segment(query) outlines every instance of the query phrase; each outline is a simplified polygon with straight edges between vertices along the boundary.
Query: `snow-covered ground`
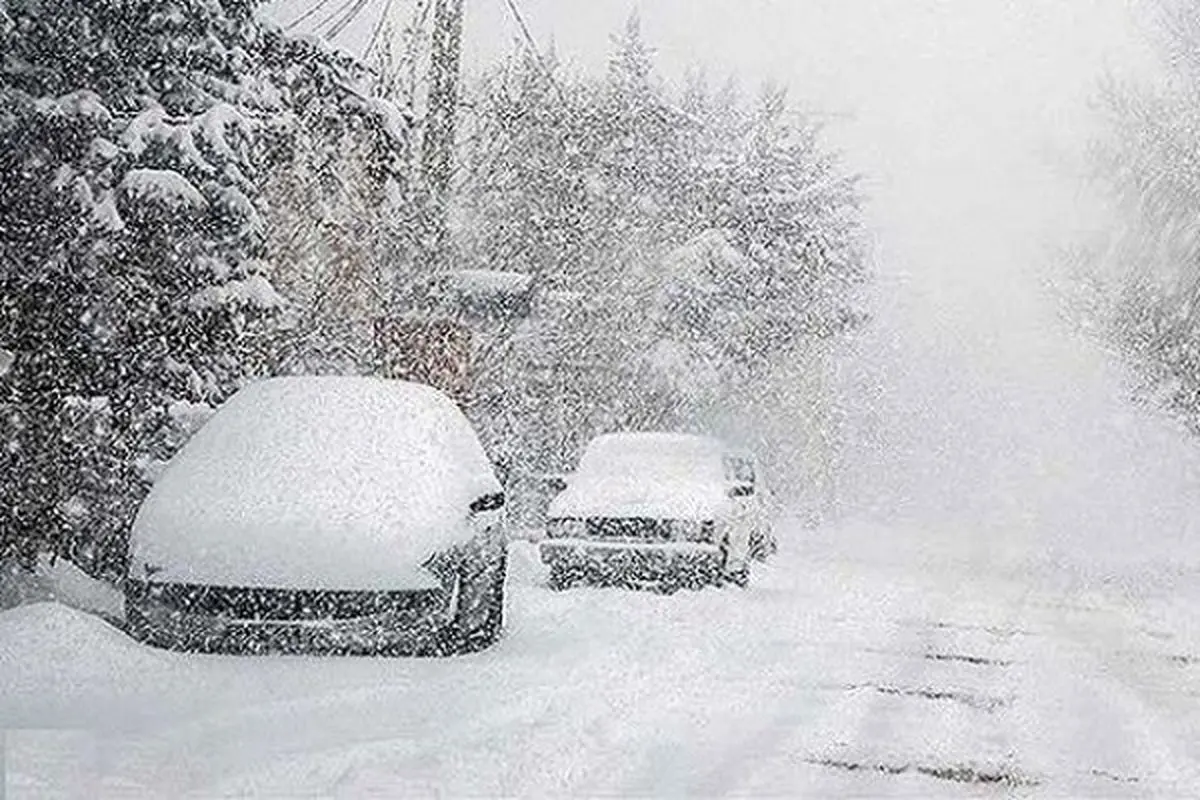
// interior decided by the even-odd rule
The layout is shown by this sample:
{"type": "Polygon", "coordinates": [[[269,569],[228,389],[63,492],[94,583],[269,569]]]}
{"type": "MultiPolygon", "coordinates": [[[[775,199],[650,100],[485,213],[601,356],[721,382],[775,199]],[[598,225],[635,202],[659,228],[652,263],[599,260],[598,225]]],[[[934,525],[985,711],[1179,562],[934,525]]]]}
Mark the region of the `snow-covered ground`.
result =
{"type": "Polygon", "coordinates": [[[1131,591],[1069,589],[1064,572],[1015,566],[1005,575],[933,533],[858,526],[814,531],[795,525],[781,532],[781,552],[748,589],[665,595],[607,589],[548,591],[529,543],[514,543],[508,635],[492,651],[450,660],[212,657],[163,652],[140,646],[98,619],[50,602],[0,613],[0,723],[6,729],[8,797],[36,796],[72,782],[98,797],[222,796],[634,795],[977,796],[1197,796],[1200,789],[1200,593],[1131,591]]]}

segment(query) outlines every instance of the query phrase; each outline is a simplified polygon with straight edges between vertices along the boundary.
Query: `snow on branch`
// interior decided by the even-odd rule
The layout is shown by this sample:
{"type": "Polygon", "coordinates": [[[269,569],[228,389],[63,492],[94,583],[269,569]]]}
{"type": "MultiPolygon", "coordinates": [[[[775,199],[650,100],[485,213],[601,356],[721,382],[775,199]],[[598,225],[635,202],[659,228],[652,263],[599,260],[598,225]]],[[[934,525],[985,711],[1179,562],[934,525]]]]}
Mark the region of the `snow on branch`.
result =
{"type": "Polygon", "coordinates": [[[120,184],[120,188],[126,197],[145,203],[164,206],[172,210],[185,211],[201,211],[207,208],[208,203],[198,189],[189,181],[177,172],[171,170],[135,169],[129,171],[120,184]]]}
{"type": "Polygon", "coordinates": [[[95,92],[84,90],[79,90],[56,98],[41,98],[35,101],[34,106],[38,113],[47,116],[54,116],[77,121],[86,122],[98,128],[104,128],[111,124],[114,117],[95,92]]]}
{"type": "Polygon", "coordinates": [[[247,140],[253,131],[253,124],[249,118],[235,107],[227,103],[218,103],[196,118],[195,125],[202,139],[219,157],[231,162],[243,160],[228,140],[232,134],[247,140]]]}
{"type": "Polygon", "coordinates": [[[117,233],[125,230],[125,224],[117,209],[114,197],[111,191],[106,190],[101,193],[99,198],[92,207],[91,213],[93,222],[102,230],[117,233]]]}
{"type": "Polygon", "coordinates": [[[189,306],[194,310],[212,310],[231,307],[249,307],[265,310],[281,308],[287,303],[271,284],[267,278],[261,275],[252,275],[244,279],[233,280],[219,286],[210,286],[194,294],[189,301],[189,306]]]}
{"type": "Polygon", "coordinates": [[[130,121],[120,139],[121,146],[134,156],[140,156],[147,148],[150,142],[160,138],[166,115],[161,106],[154,105],[140,113],[130,121]]]}

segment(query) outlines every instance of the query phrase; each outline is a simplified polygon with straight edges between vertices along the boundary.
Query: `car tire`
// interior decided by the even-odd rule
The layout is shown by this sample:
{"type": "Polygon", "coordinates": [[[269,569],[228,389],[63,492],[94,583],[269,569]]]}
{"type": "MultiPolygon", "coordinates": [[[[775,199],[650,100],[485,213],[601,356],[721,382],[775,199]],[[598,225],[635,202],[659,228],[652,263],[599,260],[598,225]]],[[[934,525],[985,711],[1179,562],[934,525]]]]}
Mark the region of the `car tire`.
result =
{"type": "Polygon", "coordinates": [[[556,591],[562,591],[570,588],[576,584],[577,578],[573,571],[569,569],[564,565],[556,563],[550,566],[550,570],[547,582],[549,588],[556,591]]]}
{"type": "Polygon", "coordinates": [[[157,646],[150,622],[138,603],[126,595],[124,602],[124,610],[125,614],[124,629],[128,636],[141,643],[157,646]]]}
{"type": "Polygon", "coordinates": [[[750,570],[748,565],[743,565],[739,569],[725,573],[725,581],[734,585],[742,589],[748,588],[750,579],[750,570]]]}
{"type": "Polygon", "coordinates": [[[127,636],[141,644],[160,649],[181,652],[189,651],[189,643],[182,630],[165,630],[154,622],[144,609],[142,601],[131,596],[126,588],[124,600],[124,619],[122,627],[127,636]]]}
{"type": "Polygon", "coordinates": [[[445,648],[448,652],[458,654],[473,653],[491,646],[499,639],[503,629],[505,588],[507,569],[507,554],[502,550],[495,564],[491,567],[485,566],[473,575],[462,575],[457,607],[454,618],[448,627],[445,648]]]}
{"type": "Polygon", "coordinates": [[[722,542],[721,548],[723,553],[722,564],[718,581],[719,586],[731,583],[741,588],[747,588],[749,584],[749,563],[743,563],[735,569],[730,568],[731,553],[728,537],[722,542]]]}

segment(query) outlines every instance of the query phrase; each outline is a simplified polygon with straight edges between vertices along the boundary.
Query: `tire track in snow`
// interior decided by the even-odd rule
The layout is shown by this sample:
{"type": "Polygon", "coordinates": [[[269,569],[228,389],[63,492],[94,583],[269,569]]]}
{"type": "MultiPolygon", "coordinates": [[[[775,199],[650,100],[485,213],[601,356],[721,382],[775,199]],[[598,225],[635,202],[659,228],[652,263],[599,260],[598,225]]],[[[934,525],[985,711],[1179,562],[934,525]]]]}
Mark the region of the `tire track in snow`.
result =
{"type": "MultiPolygon", "coordinates": [[[[692,786],[696,795],[765,794],[794,791],[799,781],[814,795],[887,794],[920,785],[933,792],[935,783],[998,782],[1014,786],[1032,782],[1016,767],[1004,712],[1012,699],[1011,679],[1008,688],[996,688],[993,678],[1014,666],[1010,651],[1011,636],[995,636],[992,631],[1010,631],[1020,614],[1020,603],[996,609],[986,606],[985,620],[951,624],[940,621],[961,617],[962,599],[928,588],[911,602],[923,623],[915,626],[903,617],[890,619],[885,640],[866,650],[891,657],[876,672],[832,695],[822,714],[805,716],[785,708],[706,778],[692,786]],[[768,744],[775,758],[751,776],[737,779],[739,761],[749,764],[766,749],[768,744]],[[961,755],[946,752],[945,742],[974,742],[973,751],[961,755]],[[993,621],[997,610],[1003,611],[1003,622],[993,621]],[[981,648],[979,632],[983,632],[986,646],[981,648]]],[[[953,791],[953,787],[937,786],[939,791],[953,791]]]]}
{"type": "MultiPolygon", "coordinates": [[[[1031,717],[1057,719],[1057,729],[1045,726],[1036,752],[1058,762],[1046,766],[1061,779],[1092,786],[1096,792],[1114,791],[1113,786],[1135,787],[1139,795],[1194,797],[1200,790],[1200,718],[1193,713],[1189,730],[1180,730],[1180,711],[1193,704],[1177,702],[1198,684],[1170,668],[1168,661],[1140,647],[1129,653],[1129,645],[1137,643],[1139,627],[1128,609],[1097,602],[1055,602],[1051,597],[1038,611],[1047,632],[1040,660],[1041,671],[1028,677],[1040,691],[1028,693],[1031,717]]],[[[1022,730],[1027,734],[1036,727],[1028,724],[1022,730]]]]}

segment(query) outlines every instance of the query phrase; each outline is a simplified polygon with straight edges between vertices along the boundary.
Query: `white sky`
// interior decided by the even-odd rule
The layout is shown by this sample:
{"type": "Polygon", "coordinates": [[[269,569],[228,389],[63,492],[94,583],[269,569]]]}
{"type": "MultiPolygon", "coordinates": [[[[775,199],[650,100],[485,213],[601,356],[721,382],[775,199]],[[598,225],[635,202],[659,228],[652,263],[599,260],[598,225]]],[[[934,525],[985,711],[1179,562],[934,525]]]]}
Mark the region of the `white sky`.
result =
{"type": "MultiPolygon", "coordinates": [[[[1146,29],[1133,0],[644,0],[638,4],[629,0],[518,0],[536,38],[577,68],[602,69],[612,35],[636,6],[647,41],[656,48],[663,72],[675,77],[699,63],[717,83],[732,71],[750,92],[768,77],[791,87],[794,102],[828,120],[828,141],[845,151],[850,167],[865,174],[872,201],[867,213],[877,244],[877,268],[892,324],[911,347],[938,350],[940,358],[985,363],[1003,371],[1061,371],[1066,353],[1045,350],[1056,336],[1043,290],[1049,248],[1095,222],[1076,177],[1092,125],[1089,102],[1103,73],[1146,69],[1146,29]]],[[[467,48],[477,63],[488,63],[512,47],[518,32],[502,0],[468,0],[467,48]]]]}

